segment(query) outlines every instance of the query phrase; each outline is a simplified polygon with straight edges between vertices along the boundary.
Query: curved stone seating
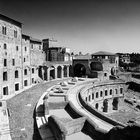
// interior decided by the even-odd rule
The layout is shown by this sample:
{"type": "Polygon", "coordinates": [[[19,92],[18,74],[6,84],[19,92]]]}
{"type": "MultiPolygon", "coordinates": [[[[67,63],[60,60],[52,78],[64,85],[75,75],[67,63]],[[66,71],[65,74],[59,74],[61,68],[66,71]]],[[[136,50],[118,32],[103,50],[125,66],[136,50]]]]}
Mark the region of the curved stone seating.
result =
{"type": "Polygon", "coordinates": [[[54,91],[54,93],[64,93],[63,89],[60,87],[59,88],[55,88],[54,91]]]}
{"type": "Polygon", "coordinates": [[[80,132],[82,129],[84,125],[86,119],[87,118],[83,117],[77,119],[71,120],[67,122],[64,122],[61,120],[56,116],[53,115],[49,117],[48,120],[48,124],[53,131],[54,135],[56,140],[67,139],[65,138],[74,133],[80,132]]]}
{"type": "Polygon", "coordinates": [[[62,86],[68,86],[68,82],[66,81],[64,81],[59,84],[62,86]]]}
{"type": "Polygon", "coordinates": [[[73,82],[78,82],[78,77],[74,77],[70,80],[73,82]]]}

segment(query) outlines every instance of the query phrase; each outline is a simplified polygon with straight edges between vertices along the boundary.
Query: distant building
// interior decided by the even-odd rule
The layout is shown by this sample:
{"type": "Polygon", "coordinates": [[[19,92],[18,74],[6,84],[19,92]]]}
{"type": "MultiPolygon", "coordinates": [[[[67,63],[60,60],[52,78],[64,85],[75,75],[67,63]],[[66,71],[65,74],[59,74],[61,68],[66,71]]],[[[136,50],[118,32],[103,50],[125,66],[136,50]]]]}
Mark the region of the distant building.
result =
{"type": "Polygon", "coordinates": [[[87,54],[88,55],[78,55],[74,57],[73,62],[74,75],[79,77],[84,76],[99,78],[102,80],[107,79],[109,79],[110,75],[115,75],[116,69],[118,67],[119,59],[117,55],[112,53],[107,52],[103,52],[102,51],[95,53],[91,55],[87,54]]]}
{"type": "Polygon", "coordinates": [[[122,63],[126,63],[127,64],[131,63],[130,59],[130,55],[128,54],[123,54],[119,53],[118,56],[119,54],[119,58],[122,63]]]}
{"type": "Polygon", "coordinates": [[[70,49],[65,47],[61,47],[58,45],[56,40],[47,39],[43,39],[43,50],[45,51],[46,55],[46,61],[71,61],[72,59],[70,51],[70,49]]]}
{"type": "Polygon", "coordinates": [[[93,60],[91,64],[90,63],[91,71],[92,73],[96,74],[104,79],[109,79],[109,76],[112,75],[116,75],[116,69],[118,68],[119,64],[119,59],[118,55],[117,55],[113,53],[103,51],[99,51],[99,52],[94,53],[90,56],[92,56],[92,60],[93,60]]]}

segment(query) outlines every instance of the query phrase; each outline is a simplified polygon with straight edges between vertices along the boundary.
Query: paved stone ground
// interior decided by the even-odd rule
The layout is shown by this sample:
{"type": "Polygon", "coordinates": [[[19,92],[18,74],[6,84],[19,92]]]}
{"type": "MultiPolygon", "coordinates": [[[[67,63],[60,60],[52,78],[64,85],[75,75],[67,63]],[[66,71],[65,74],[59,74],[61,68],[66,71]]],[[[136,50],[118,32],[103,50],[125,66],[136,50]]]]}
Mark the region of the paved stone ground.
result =
{"type": "Polygon", "coordinates": [[[34,112],[35,106],[40,97],[46,90],[48,88],[61,81],[63,80],[58,80],[56,81],[52,81],[48,83],[42,83],[35,86],[10,99],[7,102],[7,106],[10,112],[10,118],[9,116],[11,134],[12,140],[40,140],[40,136],[39,136],[37,127],[35,121],[35,117],[34,112]]]}

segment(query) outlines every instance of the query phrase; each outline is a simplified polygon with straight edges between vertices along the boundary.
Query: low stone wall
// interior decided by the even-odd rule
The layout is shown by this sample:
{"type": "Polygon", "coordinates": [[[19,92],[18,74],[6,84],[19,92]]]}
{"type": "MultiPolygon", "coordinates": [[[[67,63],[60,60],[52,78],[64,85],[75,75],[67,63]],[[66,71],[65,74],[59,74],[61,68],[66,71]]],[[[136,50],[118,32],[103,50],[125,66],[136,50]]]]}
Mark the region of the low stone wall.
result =
{"type": "Polygon", "coordinates": [[[83,117],[83,114],[80,113],[70,101],[69,102],[66,106],[65,109],[70,116],[74,119],[78,118],[83,117]]]}
{"type": "Polygon", "coordinates": [[[56,139],[61,140],[63,140],[67,138],[67,136],[69,136],[70,135],[81,131],[84,125],[86,118],[87,117],[83,117],[69,121],[64,123],[65,122],[60,121],[58,117],[54,116],[50,116],[48,119],[48,124],[50,128],[51,128],[54,135],[56,139]]]}
{"type": "Polygon", "coordinates": [[[51,129],[54,136],[56,140],[65,140],[66,139],[65,136],[67,134],[67,130],[65,128],[61,123],[56,120],[59,119],[55,116],[50,116],[48,119],[48,124],[51,129]]]}
{"type": "MultiPolygon", "coordinates": [[[[105,135],[106,133],[107,135],[107,131],[104,130],[99,128],[97,124],[92,121],[89,117],[86,117],[86,120],[83,127],[81,131],[86,134],[88,135],[93,139],[103,140],[105,135]]],[[[85,115],[83,114],[78,110],[77,110],[73,104],[71,104],[73,103],[69,101],[69,102],[65,108],[65,109],[69,114],[71,117],[75,119],[75,118],[79,118],[85,115]]]]}

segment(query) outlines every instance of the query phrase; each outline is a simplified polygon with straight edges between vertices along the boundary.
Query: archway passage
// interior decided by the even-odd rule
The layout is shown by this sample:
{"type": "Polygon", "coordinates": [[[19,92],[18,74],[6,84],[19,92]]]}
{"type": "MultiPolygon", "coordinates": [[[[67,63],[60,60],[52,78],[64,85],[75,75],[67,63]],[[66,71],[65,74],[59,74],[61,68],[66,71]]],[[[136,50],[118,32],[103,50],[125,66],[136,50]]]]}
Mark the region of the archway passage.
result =
{"type": "Polygon", "coordinates": [[[108,100],[106,98],[103,102],[103,112],[108,112],[108,100]]]}
{"type": "Polygon", "coordinates": [[[86,75],[86,69],[84,65],[82,64],[76,64],[74,67],[74,76],[78,77],[82,77],[86,75]]]}
{"type": "Polygon", "coordinates": [[[63,67],[59,66],[57,68],[57,78],[62,78],[62,68],[63,67]]]}
{"type": "Polygon", "coordinates": [[[101,62],[91,62],[90,65],[91,70],[96,71],[103,71],[103,67],[101,62]]]}
{"type": "Polygon", "coordinates": [[[71,65],[69,67],[69,77],[72,77],[73,75],[73,69],[71,65]]]}
{"type": "Polygon", "coordinates": [[[113,106],[113,110],[118,110],[118,105],[119,101],[118,97],[115,97],[113,100],[112,104],[113,106]]]}
{"type": "Polygon", "coordinates": [[[38,76],[42,79],[43,79],[42,72],[42,68],[44,67],[40,66],[39,67],[38,72],[38,76]]]}
{"type": "Polygon", "coordinates": [[[64,70],[63,68],[64,72],[64,77],[67,77],[67,66],[64,66],[64,70]]]}
{"type": "Polygon", "coordinates": [[[50,80],[55,79],[55,68],[53,67],[51,67],[50,72],[50,80]]]}

